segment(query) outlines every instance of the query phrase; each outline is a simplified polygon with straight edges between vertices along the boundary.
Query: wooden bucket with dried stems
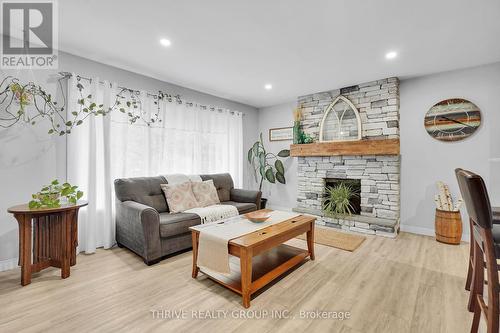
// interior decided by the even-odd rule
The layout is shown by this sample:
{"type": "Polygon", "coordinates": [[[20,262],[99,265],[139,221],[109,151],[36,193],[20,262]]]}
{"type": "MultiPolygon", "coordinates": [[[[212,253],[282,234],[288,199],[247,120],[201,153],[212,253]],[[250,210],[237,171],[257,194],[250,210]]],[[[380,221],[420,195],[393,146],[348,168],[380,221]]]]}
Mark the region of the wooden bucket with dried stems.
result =
{"type": "Polygon", "coordinates": [[[436,209],[435,220],[435,230],[436,240],[443,243],[456,245],[460,244],[461,239],[462,235],[462,222],[461,215],[459,210],[455,211],[451,211],[436,209]]]}

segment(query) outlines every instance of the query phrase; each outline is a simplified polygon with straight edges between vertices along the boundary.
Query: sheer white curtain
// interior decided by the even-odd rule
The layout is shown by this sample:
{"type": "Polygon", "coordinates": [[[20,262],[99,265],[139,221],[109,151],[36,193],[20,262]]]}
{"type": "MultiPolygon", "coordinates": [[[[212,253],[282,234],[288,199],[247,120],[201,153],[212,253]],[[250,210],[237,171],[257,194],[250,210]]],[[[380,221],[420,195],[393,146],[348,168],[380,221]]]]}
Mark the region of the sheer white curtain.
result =
{"type": "Polygon", "coordinates": [[[154,113],[159,112],[161,122],[149,125],[139,122],[129,125],[127,114],[116,112],[112,115],[111,130],[111,161],[120,161],[112,164],[112,175],[119,177],[144,176],[154,176],[173,173],[194,174],[229,172],[232,176],[236,186],[242,186],[243,168],[242,113],[223,109],[215,109],[182,103],[163,101],[157,101],[143,92],[140,96],[143,109],[146,113],[146,118],[151,118],[154,113]]]}
{"type": "MultiPolygon", "coordinates": [[[[87,208],[81,210],[79,215],[78,232],[79,243],[78,250],[88,253],[93,253],[97,247],[111,248],[115,242],[115,227],[113,215],[114,206],[113,200],[110,152],[111,118],[90,116],[79,126],[74,128],[71,133],[67,135],[67,181],[73,185],[77,185],[84,193],[84,199],[89,203],[87,208]]],[[[100,85],[99,78],[94,78],[91,83],[80,92],[76,87],[76,76],[72,75],[68,83],[68,98],[67,112],[71,120],[71,112],[79,110],[78,100],[83,96],[92,95],[96,104],[104,104],[105,110],[114,103],[114,96],[116,96],[116,85],[106,82],[100,85]]]]}
{"type": "MultiPolygon", "coordinates": [[[[110,248],[114,243],[114,204],[113,179],[124,177],[153,176],[175,173],[194,174],[229,172],[232,176],[236,187],[243,185],[243,165],[242,112],[200,106],[195,103],[190,104],[158,100],[142,91],[139,96],[141,109],[145,119],[150,119],[158,111],[161,121],[148,125],[140,120],[133,124],[129,123],[127,115],[116,110],[106,117],[89,117],[67,137],[67,168],[68,182],[79,186],[85,193],[84,199],[89,200],[89,206],[81,212],[79,219],[79,249],[88,253],[94,252],[96,247],[110,248]]],[[[105,109],[113,104],[118,91],[115,84],[100,84],[98,78],[94,78],[91,84],[84,84],[84,97],[91,93],[97,104],[104,104],[105,109]]],[[[74,74],[68,82],[68,113],[78,108],[77,102],[80,94],[76,86],[76,78],[74,74]]]]}

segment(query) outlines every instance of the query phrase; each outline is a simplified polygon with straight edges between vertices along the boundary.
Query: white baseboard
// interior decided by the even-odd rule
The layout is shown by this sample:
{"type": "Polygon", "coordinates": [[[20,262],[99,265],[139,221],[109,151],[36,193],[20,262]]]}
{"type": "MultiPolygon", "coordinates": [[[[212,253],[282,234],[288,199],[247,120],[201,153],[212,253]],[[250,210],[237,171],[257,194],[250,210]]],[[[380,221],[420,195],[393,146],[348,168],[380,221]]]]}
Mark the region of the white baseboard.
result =
{"type": "MultiPolygon", "coordinates": [[[[430,236],[435,236],[435,230],[433,229],[420,227],[404,225],[400,225],[400,231],[416,234],[430,236]]],[[[471,235],[463,233],[465,234],[462,234],[462,242],[469,242],[470,240],[470,236],[471,235]]]]}
{"type": "Polygon", "coordinates": [[[435,233],[434,229],[420,227],[405,225],[401,224],[403,225],[400,225],[400,230],[404,232],[407,232],[417,234],[430,236],[434,236],[436,234],[435,233]]]}
{"type": "Polygon", "coordinates": [[[9,259],[0,261],[0,272],[3,271],[9,270],[18,267],[18,258],[11,258],[13,259],[9,259]]]}

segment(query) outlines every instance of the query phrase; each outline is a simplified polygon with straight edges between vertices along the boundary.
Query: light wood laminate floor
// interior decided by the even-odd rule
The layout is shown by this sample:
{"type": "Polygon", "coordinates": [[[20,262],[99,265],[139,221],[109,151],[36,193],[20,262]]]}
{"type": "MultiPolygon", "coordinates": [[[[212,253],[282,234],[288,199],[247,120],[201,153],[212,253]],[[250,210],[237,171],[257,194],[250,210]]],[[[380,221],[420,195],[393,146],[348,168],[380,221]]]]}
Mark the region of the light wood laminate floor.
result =
{"type": "MultiPolygon", "coordinates": [[[[316,244],[316,261],[308,261],[253,299],[249,310],[257,315],[265,313],[259,311],[288,310],[296,319],[238,319],[233,311],[242,310],[241,297],[206,278],[202,273],[197,280],[191,279],[191,251],[165,260],[151,267],[146,266],[141,259],[126,249],[99,250],[94,255],[79,255],[77,265],[71,268],[71,276],[65,280],[60,279],[58,269],[50,268],[34,275],[30,286],[20,287],[20,269],[0,273],[0,332],[33,332],[37,331],[66,332],[158,331],[167,332],[301,332],[469,332],[472,316],[466,309],[468,293],[464,289],[468,251],[468,243],[457,246],[440,244],[430,237],[401,233],[397,239],[370,237],[353,253],[316,244]],[[349,311],[352,318],[343,321],[328,319],[300,319],[300,310],[349,311]],[[228,319],[191,319],[192,311],[229,310],[228,319]],[[151,310],[184,311],[188,319],[154,319],[151,310]]],[[[288,244],[305,247],[305,240],[292,240],[288,244]]]]}

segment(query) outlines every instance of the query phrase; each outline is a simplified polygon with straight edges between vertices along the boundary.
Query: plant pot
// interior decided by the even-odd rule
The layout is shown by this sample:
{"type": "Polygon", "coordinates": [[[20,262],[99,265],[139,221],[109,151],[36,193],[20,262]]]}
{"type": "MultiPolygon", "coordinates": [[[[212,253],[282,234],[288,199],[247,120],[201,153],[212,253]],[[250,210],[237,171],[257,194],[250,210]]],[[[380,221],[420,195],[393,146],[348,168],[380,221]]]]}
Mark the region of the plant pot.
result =
{"type": "Polygon", "coordinates": [[[293,131],[293,143],[295,144],[299,144],[300,142],[301,133],[300,125],[300,121],[296,121],[294,122],[293,131]]]}
{"type": "Polygon", "coordinates": [[[264,209],[266,208],[267,200],[269,199],[265,198],[261,198],[261,199],[260,209],[264,209]]]}

